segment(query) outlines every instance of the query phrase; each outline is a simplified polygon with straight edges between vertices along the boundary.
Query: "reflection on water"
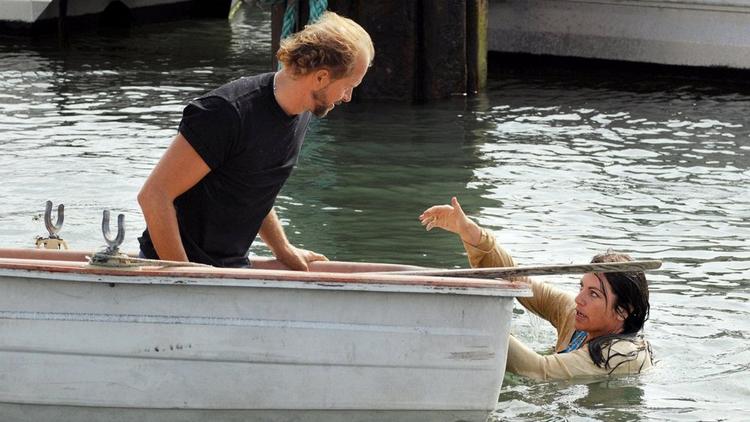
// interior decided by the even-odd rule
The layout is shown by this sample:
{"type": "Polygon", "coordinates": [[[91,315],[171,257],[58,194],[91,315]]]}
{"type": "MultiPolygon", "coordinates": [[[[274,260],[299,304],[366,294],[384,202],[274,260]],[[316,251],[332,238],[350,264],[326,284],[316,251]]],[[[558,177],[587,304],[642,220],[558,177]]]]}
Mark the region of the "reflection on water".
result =
{"type": "MultiPolygon", "coordinates": [[[[584,419],[616,420],[661,419],[742,419],[748,412],[750,352],[746,348],[750,332],[750,199],[750,153],[747,87],[674,76],[635,77],[627,73],[558,71],[512,67],[492,74],[487,94],[474,98],[456,98],[420,106],[384,103],[352,104],[335,109],[329,118],[313,124],[298,166],[277,203],[291,241],[340,260],[397,262],[441,267],[466,266],[465,255],[456,237],[442,232],[425,233],[416,218],[425,207],[458,196],[466,211],[497,233],[521,264],[581,262],[610,247],[643,257],[664,259],[664,269],[651,274],[652,313],[646,329],[659,362],[655,371],[640,377],[570,383],[534,383],[507,375],[495,420],[584,419]]],[[[76,249],[101,247],[100,219],[103,208],[126,214],[128,249],[133,250],[144,223],[134,196],[173,136],[184,104],[191,98],[238,76],[268,71],[270,30],[267,16],[247,8],[234,22],[214,21],[178,22],[133,28],[126,34],[77,34],[64,50],[52,39],[0,38],[0,242],[1,246],[30,247],[44,229],[38,218],[47,199],[66,205],[66,222],[61,234],[76,249]]],[[[514,319],[514,332],[539,351],[555,343],[552,328],[524,313],[514,319]]],[[[575,277],[546,278],[575,291],[575,277]]],[[[254,253],[268,254],[261,244],[255,244],[254,253]]]]}

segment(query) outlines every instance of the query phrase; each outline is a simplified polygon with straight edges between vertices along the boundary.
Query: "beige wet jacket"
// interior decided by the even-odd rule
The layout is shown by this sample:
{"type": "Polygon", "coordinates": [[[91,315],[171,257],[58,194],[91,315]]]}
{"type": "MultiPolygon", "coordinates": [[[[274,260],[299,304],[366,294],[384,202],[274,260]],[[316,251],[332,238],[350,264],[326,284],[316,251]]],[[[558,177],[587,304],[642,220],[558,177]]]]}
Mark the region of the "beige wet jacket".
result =
{"type": "MultiPolygon", "coordinates": [[[[558,353],[569,345],[571,338],[575,331],[575,296],[542,282],[531,281],[533,297],[517,299],[528,310],[550,322],[555,327],[558,336],[554,354],[541,355],[532,350],[511,335],[509,341],[509,346],[506,369],[510,372],[539,380],[569,379],[579,377],[606,376],[610,374],[637,374],[651,367],[652,361],[650,348],[644,339],[638,344],[628,341],[617,342],[610,347],[601,347],[605,357],[609,353],[616,356],[610,360],[610,368],[603,368],[595,365],[590,356],[587,344],[575,351],[566,353],[558,353]]],[[[471,267],[515,267],[514,259],[495,240],[494,236],[483,228],[480,241],[476,247],[464,242],[471,267]]],[[[520,277],[517,279],[529,282],[529,278],[520,277]]]]}

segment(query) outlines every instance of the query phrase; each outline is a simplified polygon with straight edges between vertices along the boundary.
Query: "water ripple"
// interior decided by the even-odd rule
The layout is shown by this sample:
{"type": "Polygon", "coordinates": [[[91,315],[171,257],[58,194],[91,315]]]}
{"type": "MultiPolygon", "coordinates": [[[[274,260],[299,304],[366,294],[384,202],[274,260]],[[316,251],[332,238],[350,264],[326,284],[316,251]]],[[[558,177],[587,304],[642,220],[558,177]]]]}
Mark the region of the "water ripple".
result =
{"type": "MultiPolygon", "coordinates": [[[[673,76],[642,79],[631,75],[556,76],[553,70],[491,77],[486,95],[415,105],[380,103],[343,105],[311,127],[297,168],[277,200],[279,212],[291,241],[341,260],[398,262],[443,267],[466,266],[465,252],[455,236],[437,231],[425,233],[416,218],[425,207],[459,197],[470,216],[494,231],[521,264],[582,262],[609,248],[664,261],[663,269],[648,274],[653,312],[646,328],[659,361],[652,375],[590,383],[531,383],[507,377],[495,418],[499,420],[589,419],[593,420],[710,419],[721,413],[738,419],[746,408],[748,356],[750,284],[750,127],[747,117],[750,99],[743,91],[673,76]]],[[[126,213],[126,249],[133,250],[144,222],[135,198],[143,182],[175,134],[184,104],[190,99],[236,77],[270,70],[270,28],[267,15],[249,8],[236,21],[177,22],[136,27],[124,34],[76,34],[65,49],[54,39],[0,38],[0,201],[0,245],[29,248],[44,229],[38,218],[47,199],[66,204],[65,239],[78,250],[101,247],[101,209],[126,213]]],[[[555,340],[551,328],[519,312],[513,329],[536,350],[546,350],[555,340]]],[[[573,276],[547,279],[575,292],[578,280],[573,276]]],[[[268,254],[262,243],[255,243],[252,252],[268,254]]]]}

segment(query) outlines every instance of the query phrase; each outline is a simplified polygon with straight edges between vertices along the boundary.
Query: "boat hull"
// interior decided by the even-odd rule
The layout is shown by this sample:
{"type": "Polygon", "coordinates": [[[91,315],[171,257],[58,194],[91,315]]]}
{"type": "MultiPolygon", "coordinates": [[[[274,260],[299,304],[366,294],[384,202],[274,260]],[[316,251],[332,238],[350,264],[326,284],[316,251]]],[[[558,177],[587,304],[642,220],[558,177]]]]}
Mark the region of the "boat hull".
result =
{"type": "Polygon", "coordinates": [[[496,403],[504,371],[513,295],[463,294],[460,289],[434,288],[396,284],[354,284],[322,280],[315,283],[272,280],[196,277],[188,275],[141,276],[14,269],[0,267],[0,403],[5,403],[4,415],[35,415],[34,420],[106,420],[117,414],[117,420],[271,420],[484,420],[496,403]]]}

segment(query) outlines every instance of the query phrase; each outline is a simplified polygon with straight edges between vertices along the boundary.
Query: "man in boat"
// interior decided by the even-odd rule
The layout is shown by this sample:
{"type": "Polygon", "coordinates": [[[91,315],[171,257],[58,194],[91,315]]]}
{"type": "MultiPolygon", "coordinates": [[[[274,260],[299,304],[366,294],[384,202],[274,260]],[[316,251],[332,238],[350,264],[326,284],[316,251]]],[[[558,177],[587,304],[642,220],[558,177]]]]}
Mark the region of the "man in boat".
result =
{"type": "MultiPolygon", "coordinates": [[[[512,280],[531,283],[533,298],[517,298],[525,308],[550,322],[556,329],[558,335],[554,353],[547,355],[538,354],[510,335],[506,369],[510,372],[539,380],[568,379],[579,377],[602,376],[639,373],[650,368],[653,360],[650,345],[642,336],[642,329],[650,311],[648,287],[644,272],[613,272],[609,273],[587,273],[581,278],[579,295],[574,295],[544,283],[524,277],[517,277],[512,280]]],[[[450,205],[432,206],[418,217],[427,230],[438,227],[459,235],[467,252],[472,267],[515,267],[514,260],[506,250],[496,242],[494,236],[467,217],[454,196],[450,205]]],[[[592,263],[632,261],[628,255],[612,252],[593,257],[592,263]]]]}
{"type": "Polygon", "coordinates": [[[310,262],[328,259],[321,254],[294,247],[287,239],[273,206],[279,192],[294,167],[312,115],[322,118],[338,104],[351,101],[353,89],[360,84],[374,57],[374,48],[368,33],[356,22],[327,11],[318,21],[282,41],[276,57],[283,66],[280,71],[237,79],[190,102],[184,110],[177,135],[146,181],[137,198],[148,226],[139,240],[142,257],[154,259],[197,262],[223,267],[248,267],[247,254],[253,241],[258,234],[280,262],[295,270],[307,270],[310,262]]]}

